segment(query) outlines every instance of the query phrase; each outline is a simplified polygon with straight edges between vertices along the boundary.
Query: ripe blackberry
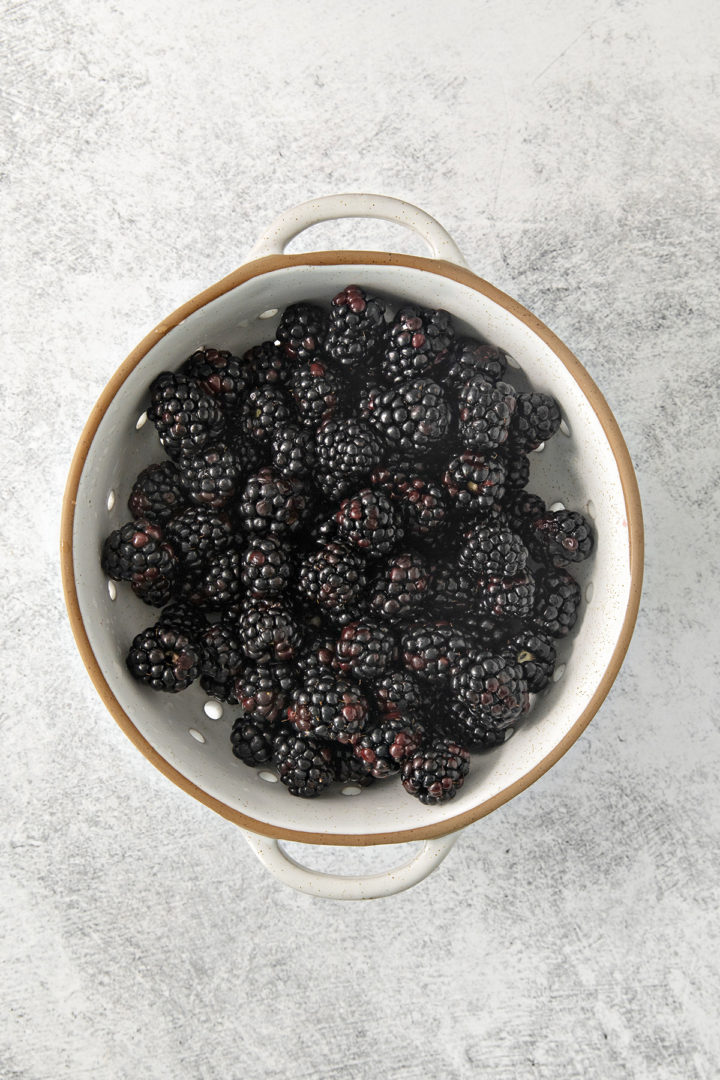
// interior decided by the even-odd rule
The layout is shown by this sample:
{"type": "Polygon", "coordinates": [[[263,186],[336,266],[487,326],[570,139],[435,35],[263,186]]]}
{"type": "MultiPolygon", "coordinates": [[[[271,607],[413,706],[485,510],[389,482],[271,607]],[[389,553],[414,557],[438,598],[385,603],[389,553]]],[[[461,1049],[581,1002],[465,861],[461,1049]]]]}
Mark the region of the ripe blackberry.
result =
{"type": "Polygon", "coordinates": [[[164,626],[173,628],[187,634],[199,641],[208,624],[205,616],[202,611],[190,603],[180,600],[174,600],[164,607],[160,615],[158,622],[164,626]]]}
{"type": "Polygon", "coordinates": [[[459,394],[458,435],[461,442],[466,448],[482,451],[497,448],[507,441],[511,418],[515,409],[516,391],[507,383],[499,381],[494,385],[481,376],[475,376],[462,387],[459,394]]]}
{"type": "Polygon", "coordinates": [[[454,699],[454,714],[463,732],[463,741],[467,741],[476,746],[490,746],[504,741],[506,728],[515,725],[529,707],[528,688],[521,664],[514,663],[506,656],[493,654],[487,651],[479,651],[467,657],[466,662],[456,670],[451,679],[451,688],[454,699]]]}
{"type": "Polygon", "coordinates": [[[221,443],[203,449],[196,455],[183,457],[179,463],[179,474],[181,482],[191,502],[199,506],[208,506],[214,509],[220,509],[226,506],[234,496],[240,479],[240,470],[234,453],[221,443]]]}
{"type": "Polygon", "coordinates": [[[130,585],[135,595],[143,602],[154,607],[163,607],[172,596],[176,585],[176,577],[174,572],[163,572],[155,567],[150,567],[134,576],[130,585]]]}
{"type": "Polygon", "coordinates": [[[349,285],[332,299],[330,321],[324,351],[336,363],[345,367],[356,367],[367,363],[379,349],[384,331],[386,303],[382,300],[367,294],[358,285],[349,285]]]}
{"type": "Polygon", "coordinates": [[[530,693],[538,693],[547,686],[554,672],[557,657],[555,648],[549,635],[526,628],[510,637],[505,643],[502,651],[512,662],[521,666],[530,693]]]}
{"type": "Polygon", "coordinates": [[[336,630],[326,632],[316,631],[314,635],[303,649],[298,658],[297,665],[299,670],[305,672],[308,676],[318,674],[331,674],[335,669],[335,660],[337,640],[336,630]]]}
{"type": "Polygon", "coordinates": [[[250,664],[235,682],[234,693],[246,716],[254,721],[269,724],[274,723],[284,711],[290,700],[291,694],[297,680],[296,668],[292,665],[283,663],[250,664]]]}
{"type": "Polygon", "coordinates": [[[307,499],[300,482],[283,477],[267,466],[248,479],[237,505],[237,516],[242,526],[249,534],[281,536],[294,534],[300,527],[307,505],[307,499]]]}
{"type": "Polygon", "coordinates": [[[447,524],[448,518],[447,500],[442,488],[428,479],[417,476],[400,473],[395,474],[389,470],[378,470],[371,476],[371,482],[385,489],[399,510],[407,535],[416,540],[431,540],[437,538],[442,528],[447,524]]]}
{"type": "Polygon", "coordinates": [[[349,545],[336,542],[331,542],[305,556],[300,564],[297,582],[298,593],[330,614],[350,614],[356,610],[358,599],[366,583],[362,560],[349,545]]]}
{"type": "Polygon", "coordinates": [[[490,523],[475,526],[466,535],[458,558],[459,566],[476,579],[487,577],[514,577],[526,568],[528,557],[528,551],[521,538],[500,524],[490,523]]]}
{"type": "Polygon", "coordinates": [[[485,613],[497,619],[508,619],[512,618],[526,620],[530,617],[533,611],[535,598],[535,582],[533,574],[526,569],[511,577],[491,576],[484,578],[478,578],[479,598],[479,605],[485,613]]]}
{"type": "Polygon", "coordinates": [[[276,333],[276,339],[290,359],[302,363],[309,363],[316,359],[321,353],[327,334],[329,320],[327,314],[319,306],[306,302],[300,302],[288,306],[282,314],[276,333]]]}
{"type": "Polygon", "coordinates": [[[140,473],[134,483],[128,502],[128,507],[134,519],[142,518],[162,524],[181,510],[187,503],[187,496],[181,485],[177,467],[172,461],[164,462],[150,465],[140,473]]]}
{"type": "Polygon", "coordinates": [[[425,694],[421,690],[413,676],[408,671],[391,671],[378,680],[375,686],[376,703],[381,716],[412,716],[417,713],[425,702],[425,694]]]}
{"type": "Polygon", "coordinates": [[[493,653],[503,653],[505,644],[521,625],[518,619],[499,619],[485,613],[480,609],[473,607],[462,614],[455,616],[456,625],[463,631],[469,643],[469,651],[488,650],[493,653]]]}
{"type": "Polygon", "coordinates": [[[505,466],[505,481],[506,497],[526,487],[529,480],[529,474],[530,464],[528,455],[522,451],[506,448],[503,453],[503,459],[505,466]]]}
{"type": "Polygon", "coordinates": [[[393,633],[387,626],[374,619],[364,619],[344,625],[336,647],[335,665],[339,671],[355,679],[375,681],[383,675],[387,667],[397,658],[397,648],[393,633]]]}
{"type": "Polygon", "coordinates": [[[378,489],[364,488],[355,495],[344,499],[336,513],[322,528],[323,534],[330,535],[334,532],[341,540],[359,551],[368,558],[377,558],[390,553],[402,540],[404,533],[399,514],[386,493],[378,489]]]}
{"type": "Polygon", "coordinates": [[[289,391],[294,401],[298,417],[303,425],[316,429],[333,416],[337,408],[340,385],[338,378],[331,369],[316,359],[302,365],[295,370],[289,382],[289,391]]]}
{"type": "Polygon", "coordinates": [[[238,700],[235,694],[235,683],[241,674],[245,661],[239,641],[235,632],[232,628],[222,623],[217,623],[206,627],[199,640],[202,650],[200,684],[207,693],[222,701],[237,704],[238,700]]]}
{"type": "Polygon", "coordinates": [[[490,509],[494,503],[502,500],[504,493],[505,465],[500,456],[494,451],[479,453],[466,451],[450,461],[443,476],[443,483],[453,504],[460,513],[467,515],[481,513],[490,509]]]}
{"type": "Polygon", "coordinates": [[[170,598],[178,576],[178,560],[174,549],[159,524],[140,519],[126,524],[111,533],[104,542],[101,558],[102,569],[113,579],[130,581],[134,594],[150,606],[162,607],[170,598]]]}
{"type": "Polygon", "coordinates": [[[229,518],[225,512],[203,507],[188,507],[168,522],[165,531],[168,540],[177,554],[181,566],[184,571],[193,571],[214,555],[227,551],[232,541],[233,529],[229,518]]]}
{"type": "Polygon", "coordinates": [[[286,589],[292,574],[291,562],[289,549],[272,536],[254,537],[242,554],[242,582],[249,596],[259,599],[266,599],[276,597],[286,589]]]}
{"type": "Polygon", "coordinates": [[[243,650],[249,659],[261,664],[291,661],[301,641],[302,634],[289,609],[277,601],[259,600],[249,600],[243,606],[237,625],[238,633],[243,650]]]}
{"type": "Polygon", "coordinates": [[[553,397],[539,392],[517,394],[516,406],[510,425],[509,444],[527,452],[535,449],[554,435],[558,430],[562,417],[557,403],[553,397]]]}
{"type": "Polygon", "coordinates": [[[578,512],[565,509],[549,511],[533,521],[529,535],[533,555],[540,561],[562,568],[570,564],[584,561],[592,552],[594,545],[594,538],[591,526],[585,517],[578,512]]]}
{"type": "Polygon", "coordinates": [[[289,423],[276,427],[273,431],[271,439],[271,454],[272,464],[277,472],[282,476],[289,479],[304,479],[314,472],[316,466],[315,457],[315,433],[310,429],[294,423],[289,423]]]}
{"type": "Polygon", "coordinates": [[[419,611],[428,596],[431,580],[431,572],[424,559],[417,552],[405,552],[393,557],[383,566],[372,584],[369,595],[369,605],[372,613],[390,621],[410,618],[419,611]]]}
{"type": "Polygon", "coordinates": [[[241,429],[246,436],[260,443],[268,443],[275,428],[287,423],[292,418],[292,411],[288,397],[280,386],[270,383],[266,383],[250,391],[240,416],[241,429]]]}
{"type": "Polygon", "coordinates": [[[252,375],[254,388],[270,385],[280,387],[287,383],[293,369],[285,353],[278,345],[271,341],[266,341],[248,350],[243,357],[252,375]]]}
{"type": "Polygon", "coordinates": [[[533,617],[533,624],[539,631],[544,632],[553,638],[561,638],[567,635],[576,623],[581,599],[581,591],[578,583],[567,570],[548,568],[538,572],[533,617]]]}
{"type": "Polygon", "coordinates": [[[193,638],[175,627],[158,624],[142,631],[134,639],[127,656],[127,665],[133,677],[155,690],[176,693],[188,687],[200,674],[201,650],[193,638]]]}
{"type": "Polygon", "coordinates": [[[183,597],[203,610],[212,611],[223,609],[239,601],[242,594],[242,563],[240,554],[234,547],[224,551],[212,554],[194,571],[182,581],[181,590],[183,597]]]}
{"type": "Polygon", "coordinates": [[[272,763],[274,743],[276,735],[276,728],[272,723],[245,716],[240,716],[234,722],[231,734],[232,753],[248,767],[256,767],[272,763]]]}
{"type": "Polygon", "coordinates": [[[352,418],[342,418],[329,420],[316,434],[316,451],[318,466],[320,473],[330,477],[335,487],[357,486],[357,482],[366,479],[379,464],[383,451],[382,440],[366,422],[352,418]]]}
{"type": "Polygon", "coordinates": [[[454,618],[457,613],[464,613],[476,602],[477,584],[475,579],[463,570],[452,567],[443,566],[437,569],[433,576],[432,591],[428,606],[432,612],[443,618],[450,617],[454,618]]]}
{"type": "Polygon", "coordinates": [[[463,784],[470,768],[470,756],[467,750],[451,739],[437,738],[418,749],[415,754],[404,763],[401,773],[402,784],[406,791],[416,797],[425,805],[434,805],[452,799],[463,784]]]}
{"type": "Polygon", "coordinates": [[[224,415],[215,398],[205,392],[196,380],[175,372],[162,372],[150,385],[150,404],[147,411],[148,418],[154,423],[161,442],[169,456],[177,460],[180,456],[198,452],[205,446],[218,440],[224,432],[224,415]]]}
{"type": "Polygon", "coordinates": [[[365,767],[360,758],[355,755],[353,745],[334,742],[329,744],[331,749],[334,768],[334,779],[343,784],[351,783],[361,787],[367,787],[375,782],[375,778],[365,767]]]}
{"type": "Polygon", "coordinates": [[[451,317],[446,310],[424,310],[414,305],[407,305],[399,310],[387,330],[381,368],[384,377],[390,381],[403,381],[414,376],[428,374],[438,369],[448,358],[449,349],[455,338],[451,317]]]}
{"type": "Polygon", "coordinates": [[[449,622],[439,620],[414,623],[402,637],[400,645],[400,653],[406,667],[424,681],[436,683],[449,678],[469,649],[469,642],[461,630],[449,622]]]}
{"type": "Polygon", "coordinates": [[[307,677],[293,692],[291,701],[286,711],[286,719],[298,731],[318,738],[335,740],[342,743],[355,743],[368,725],[368,702],[359,687],[344,678],[331,674],[307,677]]]}
{"type": "Polygon", "coordinates": [[[421,456],[432,450],[448,433],[451,420],[450,408],[440,385],[427,377],[420,377],[396,384],[389,388],[381,387],[370,387],[361,400],[361,413],[384,439],[390,452],[402,460],[415,462],[421,456]]]}
{"type": "Polygon", "coordinates": [[[503,378],[507,365],[505,354],[494,346],[467,338],[457,340],[452,350],[450,365],[445,380],[447,386],[458,390],[474,377],[479,376],[494,384],[503,378]]]}
{"type": "Polygon", "coordinates": [[[544,501],[537,495],[524,490],[508,492],[503,500],[503,511],[509,527],[512,532],[520,536],[527,543],[529,538],[532,534],[531,529],[532,523],[546,513],[546,507],[544,501]]]}
{"type": "Polygon", "coordinates": [[[405,763],[416,755],[425,738],[425,729],[419,722],[400,715],[386,715],[371,723],[353,746],[354,753],[368,772],[377,779],[384,779],[400,771],[405,763]]]}
{"type": "Polygon", "coordinates": [[[309,798],[318,796],[329,787],[335,776],[332,748],[313,736],[298,734],[291,728],[283,724],[274,739],[272,759],[277,769],[279,779],[287,788],[290,794],[298,797],[309,798]]]}
{"type": "Polygon", "coordinates": [[[201,348],[193,353],[180,368],[180,373],[196,381],[204,392],[212,397],[228,416],[237,411],[244,400],[253,383],[253,374],[249,364],[227,351],[211,348],[201,348]]]}

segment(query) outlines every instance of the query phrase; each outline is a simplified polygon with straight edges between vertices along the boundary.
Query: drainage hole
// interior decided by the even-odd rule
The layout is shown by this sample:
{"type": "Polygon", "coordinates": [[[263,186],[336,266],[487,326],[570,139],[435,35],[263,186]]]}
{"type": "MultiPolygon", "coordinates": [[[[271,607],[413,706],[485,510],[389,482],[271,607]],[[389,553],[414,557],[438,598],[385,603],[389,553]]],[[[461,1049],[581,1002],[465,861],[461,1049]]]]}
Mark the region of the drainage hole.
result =
{"type": "Polygon", "coordinates": [[[147,412],[143,412],[139,417],[135,425],[137,430],[140,430],[146,423],[148,418],[147,416],[147,412]]]}
{"type": "Polygon", "coordinates": [[[541,442],[532,452],[538,453],[542,452],[545,448],[545,442],[541,442]]]}
{"type": "Polygon", "coordinates": [[[594,504],[592,500],[588,500],[586,507],[586,511],[589,518],[594,519],[595,515],[595,508],[594,504]]]}
{"type": "Polygon", "coordinates": [[[275,774],[267,770],[263,770],[258,772],[258,777],[262,780],[269,783],[278,783],[278,778],[275,774]]]}
{"type": "Polygon", "coordinates": [[[566,668],[566,664],[561,664],[556,667],[552,677],[553,682],[558,682],[563,676],[565,672],[566,668]]]}
{"type": "Polygon", "coordinates": [[[589,582],[586,587],[585,592],[585,598],[587,603],[591,602],[594,591],[594,587],[593,582],[589,582]]]}
{"type": "Polygon", "coordinates": [[[558,501],[550,505],[549,509],[553,512],[565,509],[565,505],[562,501],[558,501]]]}
{"type": "Polygon", "coordinates": [[[205,736],[201,732],[194,728],[190,728],[189,733],[194,739],[200,743],[204,744],[206,741],[205,736]]]}
{"type": "Polygon", "coordinates": [[[112,511],[115,505],[116,500],[116,496],[115,492],[112,488],[108,494],[106,503],[108,511],[112,511]]]}
{"type": "Polygon", "coordinates": [[[111,601],[115,600],[117,596],[117,590],[115,582],[110,578],[107,583],[107,588],[109,596],[111,601]]]}
{"type": "Polygon", "coordinates": [[[203,707],[205,713],[209,718],[217,720],[223,716],[224,712],[222,704],[218,701],[213,699],[209,699],[205,703],[203,707]]]}
{"type": "Polygon", "coordinates": [[[361,794],[362,788],[358,786],[353,785],[349,785],[341,788],[341,794],[348,796],[353,796],[361,794]]]}
{"type": "Polygon", "coordinates": [[[271,308],[266,310],[258,315],[258,319],[263,319],[261,320],[269,319],[273,317],[278,314],[279,309],[275,308],[271,308]]]}
{"type": "Polygon", "coordinates": [[[564,418],[562,418],[559,427],[560,432],[567,437],[571,437],[571,431],[568,424],[564,418]]]}

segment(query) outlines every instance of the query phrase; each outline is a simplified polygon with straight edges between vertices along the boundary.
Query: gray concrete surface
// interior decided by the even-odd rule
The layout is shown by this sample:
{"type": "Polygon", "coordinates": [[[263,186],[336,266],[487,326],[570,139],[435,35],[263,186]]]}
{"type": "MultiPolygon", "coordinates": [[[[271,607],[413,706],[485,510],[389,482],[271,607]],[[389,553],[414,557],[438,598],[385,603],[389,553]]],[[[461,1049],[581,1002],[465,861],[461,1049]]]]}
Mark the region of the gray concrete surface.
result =
{"type": "MultiPolygon", "coordinates": [[[[30,0],[6,4],[2,26],[2,423],[2,833],[1,1080],[242,1080],[468,1077],[508,1080],[714,1079],[720,1072],[718,1001],[717,382],[718,14],[713,0],[580,0],[329,3],[30,0]],[[414,200],[445,223],[476,270],[536,312],[580,357],[607,396],[630,446],[644,497],[648,555],[644,602],[629,657],[606,703],[584,737],[541,782],[466,833],[439,872],[408,894],[363,906],[319,902],[278,887],[257,863],[236,829],[171,786],[127,741],[97,698],[72,642],[60,593],[57,548],[61,496],[73,447],[95,399],[118,363],[161,317],[236,266],[276,211],[312,196],[341,190],[379,191],[414,200]]],[[[346,223],[314,229],[305,243],[422,249],[394,226],[346,223]]],[[[315,866],[351,867],[390,861],[386,852],[313,852],[315,866]]]]}

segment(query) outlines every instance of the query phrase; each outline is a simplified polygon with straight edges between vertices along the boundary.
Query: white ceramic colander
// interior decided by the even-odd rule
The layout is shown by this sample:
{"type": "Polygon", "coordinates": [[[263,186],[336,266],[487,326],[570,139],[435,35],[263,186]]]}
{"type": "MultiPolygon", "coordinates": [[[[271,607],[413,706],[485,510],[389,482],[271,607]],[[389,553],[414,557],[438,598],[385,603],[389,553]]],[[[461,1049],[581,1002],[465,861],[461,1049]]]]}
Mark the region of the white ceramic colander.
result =
{"type": "Polygon", "coordinates": [[[355,899],[389,895],[418,882],[443,860],[461,828],[492,811],[532,783],[563,755],[595,714],[617,674],[634,628],[641,586],[643,534],[637,483],[625,444],[607,404],[581,364],[547,328],[519,304],[470,272],[452,240],[436,221],[417,208],[389,197],[353,194],[317,199],[283,213],[265,234],[242,267],[174,312],[148,335],[115,373],[89,417],[73,460],[65,496],[62,532],[62,566],[68,611],[80,652],[98,691],[120,726],[147,758],[180,787],[241,827],[263,863],[287,884],[318,896],[355,899]],[[515,385],[546,391],[557,399],[564,415],[560,433],[532,458],[531,487],[551,505],[560,503],[582,511],[593,521],[597,536],[596,554],[576,570],[584,598],[578,625],[569,641],[559,643],[556,682],[535,700],[533,710],[510,740],[490,755],[474,755],[470,774],[454,801],[426,807],[391,782],[338,791],[310,801],[290,797],[271,771],[250,771],[233,757],[229,745],[229,723],[237,711],[210,701],[197,685],[178,695],[157,694],[131,679],[124,664],[128,643],[154,616],[129,590],[105,579],[99,557],[104,537],[127,519],[126,499],[138,471],[161,456],[152,424],[144,424],[148,385],[160,371],[176,367],[197,348],[207,344],[240,353],[272,336],[278,314],[287,304],[303,300],[323,303],[351,282],[392,299],[450,311],[460,332],[481,336],[510,353],[514,369],[507,375],[515,385]],[[313,223],[343,217],[378,217],[403,224],[423,236],[431,251],[430,259],[383,252],[341,251],[283,255],[289,240],[313,223]],[[399,869],[362,878],[321,874],[299,865],[277,844],[280,839],[327,845],[369,845],[424,840],[420,853],[399,869]]]}

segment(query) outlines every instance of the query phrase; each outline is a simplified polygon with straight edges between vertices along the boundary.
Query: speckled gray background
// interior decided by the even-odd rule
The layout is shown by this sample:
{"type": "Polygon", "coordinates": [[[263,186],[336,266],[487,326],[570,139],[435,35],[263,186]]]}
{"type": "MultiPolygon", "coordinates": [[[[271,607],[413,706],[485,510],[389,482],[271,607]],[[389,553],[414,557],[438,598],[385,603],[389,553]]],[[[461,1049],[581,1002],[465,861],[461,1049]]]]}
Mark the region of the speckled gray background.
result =
{"type": "MultiPolygon", "coordinates": [[[[720,1072],[718,1025],[717,550],[709,525],[717,522],[718,10],[714,0],[500,0],[339,4],[330,2],[26,0],[5,5],[2,39],[2,424],[3,852],[0,1074],[3,1080],[225,1080],[474,1077],[502,1080],[714,1079],[720,1072]],[[644,495],[648,558],[643,607],[628,659],[606,703],[585,736],[541,782],[466,833],[439,872],[410,893],[370,904],[322,903],[277,886],[254,859],[238,830],[180,792],[135,752],[97,699],[71,639],[60,593],[57,552],[60,500],[71,454],[90,407],[120,360],[161,317],[239,264],[262,227],[282,208],[315,195],[345,190],[380,191],[415,201],[444,222],[475,269],[537,313],[579,356],[606,394],[628,441],[644,495]]],[[[305,244],[423,249],[398,227],[347,223],[313,229],[305,244]]],[[[397,853],[314,851],[314,865],[350,868],[389,863],[397,853]]]]}

